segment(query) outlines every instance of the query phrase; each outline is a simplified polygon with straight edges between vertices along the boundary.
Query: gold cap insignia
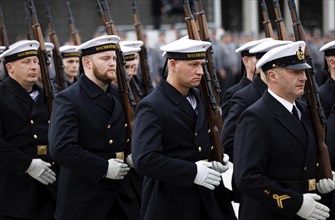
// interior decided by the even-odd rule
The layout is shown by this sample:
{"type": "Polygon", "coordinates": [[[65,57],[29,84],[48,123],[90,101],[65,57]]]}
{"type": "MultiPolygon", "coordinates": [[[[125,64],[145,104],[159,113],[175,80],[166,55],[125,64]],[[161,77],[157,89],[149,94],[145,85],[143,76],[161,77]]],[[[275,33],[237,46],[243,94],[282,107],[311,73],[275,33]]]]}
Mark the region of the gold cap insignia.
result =
{"type": "Polygon", "coordinates": [[[300,45],[299,48],[296,53],[298,59],[300,60],[304,60],[305,58],[304,52],[301,47],[300,45]]]}

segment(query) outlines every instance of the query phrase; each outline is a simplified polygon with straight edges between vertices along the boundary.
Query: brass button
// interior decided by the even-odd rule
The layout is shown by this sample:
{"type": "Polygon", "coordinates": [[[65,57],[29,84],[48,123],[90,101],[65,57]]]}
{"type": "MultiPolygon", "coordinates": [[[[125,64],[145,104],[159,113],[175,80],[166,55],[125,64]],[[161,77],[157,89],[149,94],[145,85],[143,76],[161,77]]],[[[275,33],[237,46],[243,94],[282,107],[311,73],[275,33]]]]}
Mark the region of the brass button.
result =
{"type": "Polygon", "coordinates": [[[33,120],[32,120],[30,120],[30,124],[32,124],[33,126],[34,122],[33,120]]]}
{"type": "Polygon", "coordinates": [[[110,129],[111,127],[110,123],[109,125],[108,123],[107,129],[110,129]]]}
{"type": "Polygon", "coordinates": [[[48,120],[48,124],[50,124],[50,120],[48,120]]]}
{"type": "Polygon", "coordinates": [[[307,169],[306,165],[304,168],[305,172],[307,169]]]}
{"type": "Polygon", "coordinates": [[[110,141],[109,139],[109,144],[112,144],[113,142],[112,138],[110,141]]]}
{"type": "Polygon", "coordinates": [[[212,132],[210,131],[212,130],[208,129],[208,133],[212,132]]]}
{"type": "Polygon", "coordinates": [[[35,133],[33,136],[34,139],[37,139],[38,137],[35,133]]]}
{"type": "Polygon", "coordinates": [[[127,139],[127,144],[130,140],[131,139],[127,139]]]}
{"type": "Polygon", "coordinates": [[[198,149],[199,152],[203,151],[202,150],[201,146],[199,146],[198,149]]]}
{"type": "Polygon", "coordinates": [[[316,163],[316,167],[319,167],[319,163],[316,163]]]}
{"type": "Polygon", "coordinates": [[[196,132],[195,135],[196,136],[199,134],[196,132]]]}
{"type": "Polygon", "coordinates": [[[211,146],[211,150],[215,149],[213,148],[215,147],[211,146]]]}
{"type": "Polygon", "coordinates": [[[127,127],[128,125],[126,122],[124,126],[127,127]]]}

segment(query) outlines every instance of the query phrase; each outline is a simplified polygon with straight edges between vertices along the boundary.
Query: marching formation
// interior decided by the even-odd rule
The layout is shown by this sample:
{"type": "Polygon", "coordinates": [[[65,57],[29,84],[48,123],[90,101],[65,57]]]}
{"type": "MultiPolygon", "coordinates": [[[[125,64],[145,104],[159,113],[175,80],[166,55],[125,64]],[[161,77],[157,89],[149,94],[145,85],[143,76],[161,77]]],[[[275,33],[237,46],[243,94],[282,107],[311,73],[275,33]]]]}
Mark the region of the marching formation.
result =
{"type": "Polygon", "coordinates": [[[212,220],[266,220],[331,219],[335,218],[335,111],[335,39],[323,45],[319,50],[325,60],[325,72],[327,79],[322,83],[316,82],[310,49],[293,0],[287,1],[293,23],[294,39],[289,40],[282,19],[278,0],[273,1],[278,29],[275,37],[269,18],[265,1],[261,1],[265,38],[250,40],[236,48],[235,52],[240,58],[242,76],[237,84],[223,90],[220,72],[222,61],[215,49],[216,45],[211,40],[201,0],[195,0],[196,16],[192,13],[188,0],[182,0],[187,35],[161,46],[155,60],[165,62],[159,73],[151,74],[146,45],[135,0],[131,3],[137,40],[121,40],[112,19],[107,0],[96,0],[97,12],[106,33],[83,42],[77,32],[69,2],[67,6],[72,43],[60,46],[54,27],[50,8],[46,0],[49,43],[45,41],[38,20],[33,0],[26,0],[25,7],[29,28],[26,39],[9,44],[1,7],[0,14],[0,220],[169,220],[173,219],[212,220]],[[233,162],[232,189],[225,187],[223,179],[233,162]],[[232,202],[240,204],[237,212],[232,202]]]}

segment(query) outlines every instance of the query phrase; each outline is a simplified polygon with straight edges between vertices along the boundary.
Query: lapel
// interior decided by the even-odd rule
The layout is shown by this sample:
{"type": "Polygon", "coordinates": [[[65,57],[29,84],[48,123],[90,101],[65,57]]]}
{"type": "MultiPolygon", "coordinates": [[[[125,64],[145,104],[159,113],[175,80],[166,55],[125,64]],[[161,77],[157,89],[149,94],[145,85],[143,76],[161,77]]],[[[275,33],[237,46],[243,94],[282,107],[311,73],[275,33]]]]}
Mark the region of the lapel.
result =
{"type": "Polygon", "coordinates": [[[27,105],[28,105],[29,108],[32,108],[34,101],[33,100],[25,89],[23,89],[23,87],[13,79],[11,77],[7,77],[3,82],[7,87],[9,92],[10,93],[16,98],[23,103],[27,105]]]}
{"type": "MultiPolygon", "coordinates": [[[[177,90],[172,86],[164,80],[162,79],[158,86],[158,88],[172,103],[188,115],[194,119],[197,117],[196,114],[188,100],[177,90]]],[[[198,98],[197,101],[198,103],[198,98]]]]}
{"type": "Polygon", "coordinates": [[[102,108],[106,111],[111,114],[113,114],[115,105],[114,98],[110,96],[105,92],[97,85],[88,78],[83,74],[78,81],[79,84],[91,99],[96,105],[102,108]]]}
{"type": "Polygon", "coordinates": [[[306,148],[306,144],[307,138],[305,130],[301,122],[296,119],[284,106],[271,95],[266,91],[263,96],[265,101],[274,114],[275,117],[279,123],[282,127],[290,132],[300,143],[304,149],[306,148]]]}
{"type": "Polygon", "coordinates": [[[198,131],[199,131],[201,127],[202,127],[204,122],[206,118],[205,109],[203,101],[200,96],[199,93],[199,91],[195,89],[191,89],[190,92],[196,99],[197,102],[198,114],[196,117],[196,123],[195,130],[198,131]]]}
{"type": "Polygon", "coordinates": [[[334,90],[335,86],[335,80],[334,80],[330,77],[326,82],[325,84],[332,95],[335,96],[335,88],[334,90]]]}

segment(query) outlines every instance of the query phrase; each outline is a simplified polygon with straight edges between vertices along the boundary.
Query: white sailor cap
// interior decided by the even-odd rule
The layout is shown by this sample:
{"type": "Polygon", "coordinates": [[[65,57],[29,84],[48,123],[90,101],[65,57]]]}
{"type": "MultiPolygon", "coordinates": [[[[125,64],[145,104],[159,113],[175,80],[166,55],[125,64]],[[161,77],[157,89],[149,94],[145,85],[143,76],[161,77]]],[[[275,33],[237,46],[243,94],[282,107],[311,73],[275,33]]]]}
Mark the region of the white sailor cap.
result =
{"type": "Polygon", "coordinates": [[[116,48],[116,44],[119,43],[120,39],[118,36],[114,35],[106,35],[104,36],[100,36],[96,38],[90,40],[83,43],[77,47],[76,51],[79,52],[81,51],[82,55],[83,56],[108,51],[117,49],[116,48]]]}
{"type": "Polygon", "coordinates": [[[54,48],[54,44],[49,42],[45,42],[45,45],[46,51],[51,52],[54,48]]]}
{"type": "Polygon", "coordinates": [[[124,60],[124,61],[128,61],[135,60],[136,58],[136,53],[140,51],[141,49],[140,47],[136,47],[122,46],[121,44],[121,49],[123,54],[124,60]]]}
{"type": "Polygon", "coordinates": [[[274,40],[271,37],[270,39],[272,40],[268,40],[264,41],[256,46],[251,48],[248,52],[255,55],[257,59],[260,59],[265,53],[274,48],[280,46],[290,43],[292,43],[292,41],[274,40]]]}
{"type": "Polygon", "coordinates": [[[59,50],[61,54],[62,58],[76,57],[80,57],[81,55],[81,53],[76,51],[76,49],[79,47],[75,45],[65,45],[61,47],[60,46],[59,50]]]}
{"type": "Polygon", "coordinates": [[[0,55],[3,51],[4,53],[4,50],[7,48],[4,46],[0,46],[0,55]]]}
{"type": "Polygon", "coordinates": [[[327,56],[335,56],[335,40],[330,42],[329,42],[323,46],[321,47],[319,51],[321,52],[324,51],[324,55],[327,56]]]}
{"type": "Polygon", "coordinates": [[[235,50],[236,53],[241,53],[241,57],[248,56],[254,56],[254,54],[249,53],[249,50],[254,47],[265,41],[272,40],[274,39],[271,38],[265,38],[258,40],[250,41],[244,44],[235,50]]]}
{"type": "Polygon", "coordinates": [[[25,58],[31,56],[37,56],[37,51],[40,45],[38,41],[34,40],[21,40],[23,41],[19,41],[9,46],[9,48],[0,55],[0,59],[2,58],[6,61],[4,62],[9,62],[25,58]]]}
{"type": "Polygon", "coordinates": [[[272,68],[280,67],[284,67],[289,69],[298,70],[308,69],[312,67],[310,65],[306,63],[304,52],[306,44],[304,41],[297,41],[285,45],[274,48],[269,51],[264,55],[262,57],[256,64],[256,68],[260,68],[264,71],[268,70],[272,68]]]}
{"type": "Polygon", "coordinates": [[[207,41],[194,40],[185,38],[180,38],[182,39],[177,40],[165,45],[160,47],[161,50],[166,53],[165,57],[169,59],[186,60],[205,59],[206,57],[206,51],[211,45],[211,43],[207,41]]]}
{"type": "Polygon", "coordinates": [[[126,41],[121,41],[119,42],[121,47],[124,46],[132,47],[141,48],[139,47],[143,46],[143,41],[138,40],[134,40],[132,41],[128,40],[126,41]]]}

